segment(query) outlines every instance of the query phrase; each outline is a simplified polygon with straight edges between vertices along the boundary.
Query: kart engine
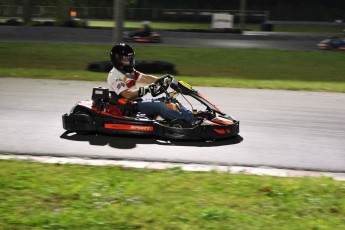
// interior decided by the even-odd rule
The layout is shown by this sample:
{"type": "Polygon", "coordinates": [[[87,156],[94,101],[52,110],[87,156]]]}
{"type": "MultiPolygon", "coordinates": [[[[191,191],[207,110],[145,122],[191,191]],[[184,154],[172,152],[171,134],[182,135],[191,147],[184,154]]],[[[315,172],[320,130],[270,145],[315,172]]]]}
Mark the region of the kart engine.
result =
{"type": "Polygon", "coordinates": [[[109,90],[108,88],[98,87],[94,87],[93,90],[92,95],[93,107],[100,109],[104,106],[103,105],[109,101],[109,90]]]}

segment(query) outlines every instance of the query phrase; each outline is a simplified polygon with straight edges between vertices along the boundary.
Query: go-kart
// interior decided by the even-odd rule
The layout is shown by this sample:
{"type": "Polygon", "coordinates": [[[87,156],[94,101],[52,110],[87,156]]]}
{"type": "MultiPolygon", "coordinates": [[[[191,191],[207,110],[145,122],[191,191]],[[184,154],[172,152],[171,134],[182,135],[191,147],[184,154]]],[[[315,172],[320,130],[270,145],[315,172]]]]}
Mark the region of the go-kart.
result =
{"type": "Polygon", "coordinates": [[[155,136],[159,138],[177,140],[211,140],[224,139],[236,136],[239,132],[239,121],[224,113],[187,83],[182,81],[178,81],[170,75],[165,75],[156,81],[157,90],[152,93],[153,98],[165,93],[164,100],[166,104],[174,104],[178,108],[181,104],[176,97],[181,97],[185,98],[192,108],[194,116],[194,121],[190,124],[183,120],[167,120],[158,114],[154,116],[146,116],[135,109],[135,102],[129,102],[117,97],[108,88],[98,87],[93,88],[92,100],[80,101],[72,108],[69,114],[65,113],[62,117],[64,129],[70,132],[76,132],[77,134],[96,133],[101,133],[119,135],[148,135],[155,136]],[[194,109],[190,101],[193,97],[199,103],[203,110],[194,109]]]}
{"type": "Polygon", "coordinates": [[[136,33],[124,32],[123,37],[124,41],[126,42],[130,42],[147,43],[160,43],[162,42],[162,38],[160,34],[156,32],[152,31],[148,34],[150,35],[145,35],[141,33],[136,33]]]}
{"type": "Polygon", "coordinates": [[[322,50],[341,50],[345,51],[345,37],[330,37],[332,38],[328,38],[321,41],[317,44],[318,48],[322,50]]]}

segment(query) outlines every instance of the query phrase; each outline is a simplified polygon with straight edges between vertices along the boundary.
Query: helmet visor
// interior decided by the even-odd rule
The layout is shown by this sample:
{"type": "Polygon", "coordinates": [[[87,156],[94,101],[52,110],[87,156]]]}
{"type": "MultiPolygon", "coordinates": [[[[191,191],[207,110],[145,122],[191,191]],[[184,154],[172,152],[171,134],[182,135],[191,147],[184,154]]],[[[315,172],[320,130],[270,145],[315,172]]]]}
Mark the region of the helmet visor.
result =
{"type": "Polygon", "coordinates": [[[128,55],[126,56],[122,56],[120,60],[121,64],[124,66],[134,66],[134,61],[135,63],[134,58],[134,56],[132,55],[128,55]]]}
{"type": "Polygon", "coordinates": [[[134,71],[135,60],[134,59],[134,55],[123,55],[125,56],[121,56],[119,61],[120,61],[121,64],[123,68],[124,73],[125,72],[130,73],[134,71]]]}

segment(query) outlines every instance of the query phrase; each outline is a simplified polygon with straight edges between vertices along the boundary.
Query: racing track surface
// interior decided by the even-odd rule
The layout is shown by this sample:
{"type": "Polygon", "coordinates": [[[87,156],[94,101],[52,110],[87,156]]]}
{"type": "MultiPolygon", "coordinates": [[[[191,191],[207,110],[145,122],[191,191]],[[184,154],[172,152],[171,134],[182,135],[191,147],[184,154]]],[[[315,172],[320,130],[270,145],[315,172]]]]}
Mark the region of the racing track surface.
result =
{"type": "Polygon", "coordinates": [[[158,140],[154,138],[147,138],[94,135],[82,136],[71,133],[65,133],[62,127],[61,115],[69,111],[76,101],[90,98],[92,87],[97,86],[104,86],[105,83],[69,81],[22,79],[0,78],[0,152],[37,155],[93,157],[115,159],[127,159],[153,161],[207,163],[224,165],[261,166],[268,166],[283,168],[345,172],[345,106],[345,94],[266,90],[193,87],[203,93],[224,111],[231,114],[241,121],[240,128],[240,136],[231,140],[212,142],[173,142],[158,140]]]}

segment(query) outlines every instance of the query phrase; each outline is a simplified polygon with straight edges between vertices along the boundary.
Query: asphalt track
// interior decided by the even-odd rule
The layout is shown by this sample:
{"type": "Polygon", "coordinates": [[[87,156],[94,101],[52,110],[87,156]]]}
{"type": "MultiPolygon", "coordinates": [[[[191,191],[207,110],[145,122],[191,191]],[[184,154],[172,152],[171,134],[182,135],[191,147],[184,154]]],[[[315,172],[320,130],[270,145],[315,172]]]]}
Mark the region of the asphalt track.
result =
{"type": "Polygon", "coordinates": [[[194,87],[214,102],[224,111],[231,114],[241,121],[240,128],[240,136],[227,141],[205,142],[197,142],[167,141],[150,138],[127,137],[96,135],[77,135],[73,133],[65,133],[62,127],[62,114],[67,113],[78,100],[90,99],[92,86],[105,86],[103,82],[89,82],[4,78],[0,78],[0,152],[35,155],[89,157],[101,159],[124,159],[148,161],[194,163],[225,165],[258,166],[316,171],[345,172],[345,118],[345,94],[339,93],[323,93],[292,91],[194,87]]]}
{"type": "MultiPolygon", "coordinates": [[[[258,166],[319,171],[345,172],[345,94],[245,89],[213,88],[196,87],[224,111],[231,114],[241,121],[239,137],[230,140],[214,142],[172,142],[148,138],[108,136],[83,136],[65,133],[62,127],[61,115],[69,111],[76,101],[90,98],[91,88],[105,83],[65,81],[0,78],[0,152],[37,155],[90,157],[112,159],[122,159],[228,165],[258,166]]],[[[243,35],[234,34],[199,33],[163,31],[164,43],[160,45],[179,46],[245,48],[264,48],[290,50],[316,50],[316,43],[325,37],[305,35],[293,36],[289,34],[265,33],[254,33],[248,32],[243,35]]],[[[19,27],[3,26],[0,29],[0,40],[5,41],[59,43],[112,44],[112,30],[61,28],[19,27]]]]}

